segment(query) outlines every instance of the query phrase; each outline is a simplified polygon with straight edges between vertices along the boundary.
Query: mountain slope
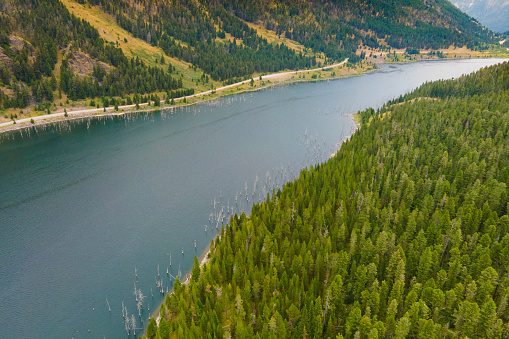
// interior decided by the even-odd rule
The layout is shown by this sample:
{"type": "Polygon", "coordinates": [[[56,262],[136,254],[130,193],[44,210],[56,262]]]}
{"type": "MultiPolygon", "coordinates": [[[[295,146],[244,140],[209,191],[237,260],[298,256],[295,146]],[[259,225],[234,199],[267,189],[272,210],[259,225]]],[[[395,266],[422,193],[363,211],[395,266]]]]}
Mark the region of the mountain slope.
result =
{"type": "Polygon", "coordinates": [[[6,0],[0,4],[1,15],[0,36],[1,59],[0,70],[1,80],[6,90],[13,93],[7,96],[0,89],[0,102],[4,108],[15,107],[25,107],[31,102],[40,103],[45,101],[44,110],[48,109],[55,98],[55,90],[59,90],[59,97],[63,91],[72,100],[90,97],[113,96],[123,96],[129,93],[145,94],[160,91],[174,91],[183,88],[182,80],[173,76],[161,68],[148,66],[138,60],[128,59],[120,48],[113,43],[104,41],[93,26],[69,13],[66,7],[59,0],[22,0],[18,1],[6,0]],[[55,68],[60,57],[59,69],[55,68]],[[80,74],[82,69],[86,74],[80,74]]]}
{"type": "MultiPolygon", "coordinates": [[[[300,43],[315,52],[324,53],[327,58],[335,60],[349,57],[356,61],[355,51],[361,44],[372,47],[384,45],[394,48],[446,48],[452,45],[461,47],[465,45],[472,49],[484,48],[487,43],[494,43],[493,35],[446,0],[421,1],[417,0],[392,0],[329,2],[302,0],[295,1],[281,0],[236,1],[228,0],[201,0],[197,1],[177,0],[171,2],[139,0],[130,1],[122,0],[111,2],[107,0],[90,0],[116,17],[119,24],[138,37],[145,39],[149,33],[154,44],[163,42],[168,52],[204,64],[203,69],[211,69],[200,56],[200,50],[220,56],[215,49],[217,38],[229,34],[238,39],[246,39],[244,46],[253,50],[260,48],[255,34],[242,20],[261,26],[300,43]],[[188,51],[171,41],[170,36],[194,48],[195,56],[190,56],[188,51]],[[209,34],[216,41],[210,43],[209,34]],[[209,30],[214,26],[218,32],[209,30]]],[[[220,70],[219,77],[223,76],[220,70]]]]}
{"type": "Polygon", "coordinates": [[[452,2],[464,12],[478,20],[482,24],[492,30],[498,32],[505,32],[509,31],[509,1],[505,0],[478,0],[474,1],[470,0],[456,0],[452,2]]]}
{"type": "Polygon", "coordinates": [[[215,80],[233,82],[235,78],[250,76],[254,73],[264,73],[277,71],[285,69],[295,69],[311,67],[316,65],[316,61],[312,58],[299,54],[285,45],[274,45],[257,35],[256,31],[221,7],[206,6],[196,1],[175,0],[170,3],[163,1],[122,1],[112,2],[101,0],[91,0],[115,17],[119,25],[137,37],[160,47],[170,56],[180,58],[201,68],[215,80]]]}
{"type": "MultiPolygon", "coordinates": [[[[147,65],[154,67],[167,68],[169,62],[174,68],[173,72],[183,74],[183,85],[186,87],[195,87],[201,91],[210,89],[210,84],[206,86],[201,83],[197,84],[193,83],[191,79],[199,79],[203,72],[199,70],[195,70],[192,65],[176,58],[168,57],[161,48],[151,45],[144,40],[138,39],[134,37],[116,24],[115,18],[108,15],[98,7],[87,4],[81,4],[76,1],[70,0],[61,0],[70,13],[81,19],[86,21],[96,28],[100,36],[106,41],[114,42],[124,53],[129,58],[138,58],[147,65]],[[165,64],[160,64],[161,56],[165,56],[165,64]]],[[[217,87],[218,83],[212,84],[217,87]]]]}
{"type": "Polygon", "coordinates": [[[164,96],[168,98],[205,90],[272,72],[319,67],[349,58],[349,63],[357,63],[365,57],[359,48],[378,48],[387,52],[395,48],[408,48],[413,51],[423,48],[434,49],[465,45],[472,49],[484,49],[498,38],[445,0],[368,0],[329,2],[305,0],[238,0],[74,0],[5,0],[0,3],[0,107],[5,109],[24,108],[31,104],[37,111],[55,109],[55,104],[89,98],[93,105],[110,103],[139,102],[164,96]]]}
{"type": "Polygon", "coordinates": [[[384,39],[392,48],[418,47],[435,49],[452,45],[460,46],[467,45],[472,48],[481,47],[482,42],[490,42],[490,34],[447,1],[443,0],[421,1],[417,0],[391,1],[380,0],[364,1],[325,2],[300,0],[296,1],[274,0],[249,1],[245,0],[235,1],[231,0],[207,1],[231,9],[236,15],[250,22],[260,22],[267,27],[296,40],[308,47],[319,48],[331,57],[336,57],[340,51],[355,48],[361,43],[375,48],[379,39],[384,39]]]}

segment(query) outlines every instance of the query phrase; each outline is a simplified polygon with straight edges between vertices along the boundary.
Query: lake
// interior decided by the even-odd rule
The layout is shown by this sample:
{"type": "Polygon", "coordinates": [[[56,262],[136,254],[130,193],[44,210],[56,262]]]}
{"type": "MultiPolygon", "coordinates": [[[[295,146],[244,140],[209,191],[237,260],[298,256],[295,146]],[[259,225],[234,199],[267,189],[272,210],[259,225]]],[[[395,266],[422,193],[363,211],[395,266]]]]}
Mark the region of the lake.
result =
{"type": "Polygon", "coordinates": [[[60,123],[33,130],[13,132],[0,137],[0,314],[2,332],[9,337],[26,338],[109,338],[128,337],[122,319],[122,303],[137,322],[137,337],[146,326],[149,313],[156,309],[163,297],[158,286],[162,284],[164,292],[172,287],[171,276],[189,273],[195,255],[199,256],[233,213],[249,213],[251,204],[298,176],[300,169],[328,159],[355,128],[351,114],[368,107],[377,107],[427,81],[456,77],[502,60],[464,60],[424,62],[398,65],[383,65],[380,71],[358,77],[324,82],[295,84],[227,97],[190,107],[156,112],[60,123]],[[146,296],[139,318],[134,298],[134,285],[146,296]]]}

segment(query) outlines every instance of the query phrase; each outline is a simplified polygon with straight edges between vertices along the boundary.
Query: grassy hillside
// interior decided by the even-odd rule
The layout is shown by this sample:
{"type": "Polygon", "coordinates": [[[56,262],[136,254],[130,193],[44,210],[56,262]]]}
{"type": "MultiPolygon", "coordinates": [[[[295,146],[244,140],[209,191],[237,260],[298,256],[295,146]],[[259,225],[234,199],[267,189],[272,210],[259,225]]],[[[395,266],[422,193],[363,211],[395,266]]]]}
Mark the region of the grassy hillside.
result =
{"type": "Polygon", "coordinates": [[[427,84],[397,102],[390,102],[377,112],[371,109],[360,113],[364,124],[328,163],[302,171],[299,178],[254,207],[250,216],[234,216],[212,245],[210,261],[201,270],[196,259],[190,283],[185,285],[176,280],[173,294],[166,296],[159,328],[152,319],[146,333],[149,338],[215,337],[264,338],[310,337],[337,338],[501,338],[509,336],[509,218],[508,214],[509,154],[509,62],[458,79],[427,84]]]}
{"type": "MultiPolygon", "coordinates": [[[[165,64],[163,68],[146,63],[138,58],[128,58],[115,42],[104,40],[94,26],[70,13],[62,2],[55,0],[19,0],[5,0],[0,5],[0,104],[4,109],[23,108],[33,105],[35,111],[47,112],[56,109],[55,105],[66,99],[76,100],[88,98],[102,98],[101,103],[112,102],[116,104],[127,102],[140,102],[148,100],[148,93],[154,99],[155,93],[163,93],[167,97],[193,93],[194,88],[184,88],[182,73],[177,74],[174,66],[160,59],[165,64]]],[[[17,117],[17,113],[10,113],[12,118],[17,117]]],[[[97,105],[92,99],[91,105],[97,105]]]]}
{"type": "Polygon", "coordinates": [[[277,43],[278,45],[283,44],[287,46],[291,49],[298,53],[302,53],[303,55],[311,57],[315,57],[318,61],[323,63],[325,60],[325,55],[322,53],[313,51],[313,49],[304,47],[303,45],[296,41],[277,34],[276,32],[269,30],[262,26],[263,25],[247,22],[246,22],[249,27],[255,29],[259,36],[265,39],[270,43],[277,43]]]}

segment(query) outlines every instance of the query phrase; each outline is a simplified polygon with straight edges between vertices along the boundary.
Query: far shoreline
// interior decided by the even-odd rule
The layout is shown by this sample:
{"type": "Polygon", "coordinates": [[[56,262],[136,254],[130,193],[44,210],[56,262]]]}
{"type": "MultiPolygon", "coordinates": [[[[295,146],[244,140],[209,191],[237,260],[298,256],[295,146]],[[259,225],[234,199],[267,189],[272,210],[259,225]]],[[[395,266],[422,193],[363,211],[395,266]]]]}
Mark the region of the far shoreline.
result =
{"type": "Polygon", "coordinates": [[[509,58],[495,56],[491,57],[487,56],[482,58],[470,57],[459,57],[436,59],[393,62],[384,62],[376,64],[372,69],[362,69],[361,72],[354,74],[342,74],[331,77],[305,79],[299,78],[293,78],[295,74],[310,72],[326,72],[335,68],[342,66],[348,62],[348,58],[339,63],[332,65],[309,70],[300,70],[269,74],[264,76],[260,76],[262,80],[255,80],[259,86],[251,88],[239,88],[252,80],[246,80],[214,90],[212,90],[178,98],[174,98],[175,103],[179,102],[179,104],[169,105],[163,99],[158,106],[147,103],[135,104],[122,106],[118,106],[118,111],[113,107],[94,108],[82,110],[70,111],[66,113],[57,113],[26,118],[21,119],[17,121],[0,123],[0,136],[17,131],[30,129],[34,127],[40,127],[58,123],[73,121],[83,119],[96,119],[120,116],[138,113],[144,113],[167,110],[171,111],[223,98],[228,96],[258,91],[277,86],[287,85],[301,83],[319,82],[344,79],[363,75],[375,72],[380,70],[379,65],[395,65],[420,62],[496,59],[509,61],[509,58]],[[234,92],[228,92],[233,88],[234,92]],[[185,99],[186,103],[182,103],[185,99]]]}
{"type": "MultiPolygon", "coordinates": [[[[307,70],[299,70],[261,75],[254,81],[262,86],[251,88],[239,88],[242,86],[250,83],[252,79],[246,80],[219,88],[173,99],[175,103],[173,106],[168,104],[162,99],[157,107],[151,100],[147,103],[134,104],[115,107],[92,108],[66,112],[68,107],[64,107],[64,112],[29,117],[17,120],[0,123],[0,135],[5,134],[9,132],[56,123],[87,118],[97,118],[137,113],[157,111],[167,109],[176,109],[214,100],[226,96],[256,91],[287,83],[310,82],[344,78],[352,76],[348,74],[337,76],[333,78],[299,79],[292,78],[296,74],[310,72],[323,72],[340,67],[347,63],[349,59],[347,58],[341,62],[335,64],[307,70]],[[233,92],[228,92],[233,89],[233,92]]],[[[364,74],[372,70],[364,71],[358,74],[354,74],[355,77],[364,74]]]]}

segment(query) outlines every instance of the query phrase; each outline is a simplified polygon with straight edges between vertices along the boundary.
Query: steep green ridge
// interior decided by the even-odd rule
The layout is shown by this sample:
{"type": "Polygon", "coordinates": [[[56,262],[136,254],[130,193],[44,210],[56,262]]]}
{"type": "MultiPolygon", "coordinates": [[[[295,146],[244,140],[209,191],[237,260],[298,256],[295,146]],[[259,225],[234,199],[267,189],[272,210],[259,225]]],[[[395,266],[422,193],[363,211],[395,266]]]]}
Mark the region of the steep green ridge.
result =
{"type": "Polygon", "coordinates": [[[149,338],[221,338],[227,333],[233,338],[284,338],[288,337],[343,338],[501,338],[509,335],[509,226],[507,186],[509,182],[509,62],[454,80],[426,84],[406,97],[415,100],[398,103],[389,103],[376,113],[371,108],[361,113],[365,122],[329,162],[302,171],[299,178],[254,207],[251,216],[234,216],[211,246],[211,260],[200,269],[196,259],[190,283],[185,286],[176,280],[173,294],[166,297],[159,328],[151,321],[147,333],[149,338]]]}

